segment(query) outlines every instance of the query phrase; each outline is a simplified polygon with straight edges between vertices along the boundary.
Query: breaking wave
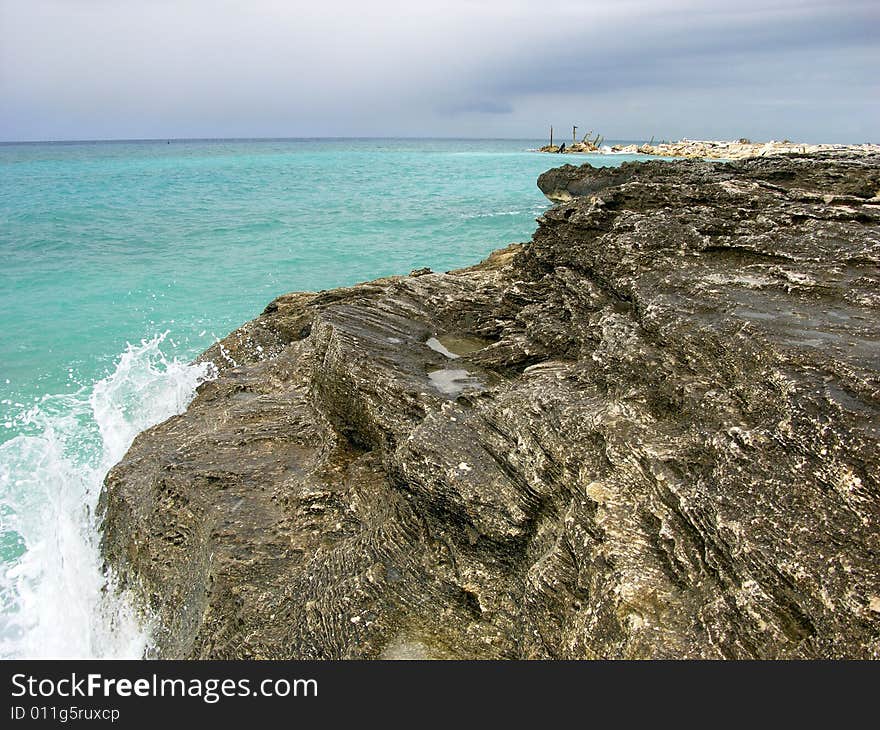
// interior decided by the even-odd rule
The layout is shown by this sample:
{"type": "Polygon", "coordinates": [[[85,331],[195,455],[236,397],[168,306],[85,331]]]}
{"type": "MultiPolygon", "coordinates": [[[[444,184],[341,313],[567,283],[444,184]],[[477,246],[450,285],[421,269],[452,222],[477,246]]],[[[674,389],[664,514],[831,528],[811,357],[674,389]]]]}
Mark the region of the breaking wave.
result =
{"type": "Polygon", "coordinates": [[[104,477],[110,468],[121,459],[138,433],[186,409],[200,383],[213,376],[211,364],[193,365],[165,357],[161,347],[168,333],[128,346],[117,360],[112,374],[72,394],[46,395],[16,419],[17,435],[0,446],[0,533],[4,558],[0,580],[0,653],[3,658],[139,658],[145,655],[150,639],[150,619],[136,607],[130,597],[116,590],[113,576],[105,571],[100,553],[100,535],[96,509],[104,477]]]}

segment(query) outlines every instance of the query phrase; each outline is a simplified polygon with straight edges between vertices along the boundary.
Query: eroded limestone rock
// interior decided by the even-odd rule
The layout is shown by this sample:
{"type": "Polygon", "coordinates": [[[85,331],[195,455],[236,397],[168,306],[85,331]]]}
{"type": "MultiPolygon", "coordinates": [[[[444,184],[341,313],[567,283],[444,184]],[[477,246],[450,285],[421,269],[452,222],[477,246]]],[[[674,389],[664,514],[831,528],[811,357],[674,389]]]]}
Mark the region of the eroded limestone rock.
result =
{"type": "Polygon", "coordinates": [[[389,278],[341,290],[284,296],[203,356],[218,364],[219,377],[203,385],[187,412],[141,434],[105,481],[105,558],[157,615],[156,654],[166,657],[368,658],[385,656],[562,658],[681,657],[880,657],[880,374],[880,157],[819,155],[715,164],[694,162],[631,164],[618,169],[562,168],[543,174],[539,185],[552,198],[570,200],[543,215],[532,242],[503,249],[470,270],[389,278]],[[447,393],[430,375],[463,370],[447,393]]]}

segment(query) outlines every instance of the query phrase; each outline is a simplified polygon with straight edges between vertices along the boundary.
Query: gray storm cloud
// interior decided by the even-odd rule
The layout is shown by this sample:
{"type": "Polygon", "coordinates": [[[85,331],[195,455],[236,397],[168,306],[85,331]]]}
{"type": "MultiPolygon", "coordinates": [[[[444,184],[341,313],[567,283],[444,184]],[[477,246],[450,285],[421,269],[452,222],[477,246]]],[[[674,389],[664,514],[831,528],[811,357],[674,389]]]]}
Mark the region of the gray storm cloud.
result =
{"type": "Polygon", "coordinates": [[[0,0],[0,140],[127,138],[289,136],[428,136],[541,137],[549,124],[595,129],[612,138],[681,137],[795,138],[811,141],[877,141],[880,137],[880,4],[873,2],[745,1],[736,3],[659,0],[652,2],[495,2],[316,2],[200,0],[0,0]]]}

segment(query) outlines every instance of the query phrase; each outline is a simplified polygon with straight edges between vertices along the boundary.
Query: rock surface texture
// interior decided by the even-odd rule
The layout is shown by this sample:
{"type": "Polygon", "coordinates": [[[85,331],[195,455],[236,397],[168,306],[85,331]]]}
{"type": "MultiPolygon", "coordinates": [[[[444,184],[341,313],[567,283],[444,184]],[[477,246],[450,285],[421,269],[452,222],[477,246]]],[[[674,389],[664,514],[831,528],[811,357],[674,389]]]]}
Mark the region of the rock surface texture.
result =
{"type": "Polygon", "coordinates": [[[103,499],[105,559],[156,616],[155,653],[161,657],[248,658],[673,658],[880,657],[880,156],[822,155],[754,159],[733,163],[655,162],[600,169],[566,166],[541,175],[539,187],[561,204],[545,212],[531,242],[499,250],[478,266],[444,274],[421,271],[338,290],[286,295],[203,356],[218,365],[218,377],[202,385],[188,411],[143,433],[107,478],[103,499]]]}

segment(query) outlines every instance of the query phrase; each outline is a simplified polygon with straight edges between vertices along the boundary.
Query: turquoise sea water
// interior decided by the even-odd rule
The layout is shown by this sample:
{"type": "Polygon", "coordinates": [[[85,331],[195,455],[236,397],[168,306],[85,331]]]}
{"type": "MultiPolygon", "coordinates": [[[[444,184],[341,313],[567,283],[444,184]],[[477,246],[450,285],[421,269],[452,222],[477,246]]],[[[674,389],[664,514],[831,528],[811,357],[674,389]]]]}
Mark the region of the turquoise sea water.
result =
{"type": "MultiPolygon", "coordinates": [[[[102,588],[111,577],[101,574],[94,509],[104,473],[122,456],[136,433],[183,409],[207,370],[185,364],[217,339],[260,312],[274,296],[288,291],[330,288],[425,266],[441,271],[475,263],[495,248],[529,238],[547,202],[534,183],[539,172],[560,163],[579,161],[531,152],[540,140],[220,140],[202,141],[22,144],[0,145],[0,609],[0,656],[140,656],[149,640],[149,620],[102,588]]],[[[634,156],[589,156],[592,165],[615,165],[634,156]]]]}

